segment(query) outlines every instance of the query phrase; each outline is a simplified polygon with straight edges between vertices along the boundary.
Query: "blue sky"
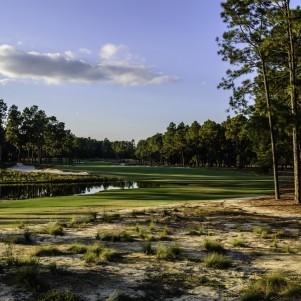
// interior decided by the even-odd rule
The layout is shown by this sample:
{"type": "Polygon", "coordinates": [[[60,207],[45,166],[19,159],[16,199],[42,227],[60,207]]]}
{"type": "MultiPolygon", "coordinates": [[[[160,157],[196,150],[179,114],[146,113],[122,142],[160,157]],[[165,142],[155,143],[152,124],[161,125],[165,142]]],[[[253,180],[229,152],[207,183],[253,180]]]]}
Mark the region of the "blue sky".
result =
{"type": "Polygon", "coordinates": [[[226,119],[229,93],[216,88],[227,67],[217,54],[216,36],[221,36],[225,28],[220,18],[220,0],[44,0],[0,0],[1,10],[0,45],[0,97],[9,105],[16,104],[21,111],[25,106],[37,105],[49,115],[54,115],[78,136],[115,140],[143,139],[165,130],[170,122],[191,124],[195,120],[202,123],[208,119],[220,122],[226,119]]]}

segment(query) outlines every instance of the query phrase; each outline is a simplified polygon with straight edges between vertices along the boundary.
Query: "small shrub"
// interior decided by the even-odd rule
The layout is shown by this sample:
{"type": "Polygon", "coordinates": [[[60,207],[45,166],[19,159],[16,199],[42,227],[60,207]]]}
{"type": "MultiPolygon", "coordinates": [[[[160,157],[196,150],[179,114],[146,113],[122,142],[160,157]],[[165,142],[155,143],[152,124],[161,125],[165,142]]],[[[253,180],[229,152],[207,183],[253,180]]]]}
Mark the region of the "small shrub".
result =
{"type": "Polygon", "coordinates": [[[224,254],[226,251],[222,244],[220,242],[213,240],[205,239],[204,246],[206,250],[206,251],[211,252],[222,254],[224,254]]]}
{"type": "Polygon", "coordinates": [[[206,267],[220,269],[225,269],[231,266],[232,263],[230,259],[224,255],[219,253],[214,253],[216,252],[212,253],[211,253],[205,257],[204,262],[206,267]]]}

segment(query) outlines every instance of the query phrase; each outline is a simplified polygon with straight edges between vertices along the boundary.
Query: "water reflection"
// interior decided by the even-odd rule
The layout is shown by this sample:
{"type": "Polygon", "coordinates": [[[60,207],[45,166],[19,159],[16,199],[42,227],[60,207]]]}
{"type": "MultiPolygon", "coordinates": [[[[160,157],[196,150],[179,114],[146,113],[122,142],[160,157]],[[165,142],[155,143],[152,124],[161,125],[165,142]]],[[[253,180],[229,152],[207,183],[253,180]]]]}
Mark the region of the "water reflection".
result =
{"type": "MultiPolygon", "coordinates": [[[[37,198],[42,197],[61,196],[80,195],[84,195],[93,194],[102,191],[118,189],[135,189],[140,187],[139,182],[123,181],[119,181],[117,182],[106,182],[99,184],[76,183],[62,184],[39,184],[17,185],[6,185],[4,186],[0,185],[0,200],[37,198]]],[[[141,184],[142,188],[145,184],[141,184]]]]}

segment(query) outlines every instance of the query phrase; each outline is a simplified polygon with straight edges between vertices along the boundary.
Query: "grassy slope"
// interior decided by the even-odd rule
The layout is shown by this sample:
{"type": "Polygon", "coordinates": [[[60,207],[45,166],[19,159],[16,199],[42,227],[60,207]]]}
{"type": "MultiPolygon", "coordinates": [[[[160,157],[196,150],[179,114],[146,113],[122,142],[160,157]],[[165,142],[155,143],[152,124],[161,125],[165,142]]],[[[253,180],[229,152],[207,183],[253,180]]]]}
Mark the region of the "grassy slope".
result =
{"type": "Polygon", "coordinates": [[[161,186],[154,188],[147,188],[132,190],[118,190],[101,192],[94,195],[44,198],[18,201],[10,201],[0,202],[0,225],[15,223],[19,221],[43,221],[51,219],[66,218],[70,218],[76,215],[81,215],[90,211],[99,211],[123,208],[133,208],[141,206],[149,206],[180,202],[210,200],[259,195],[272,192],[272,178],[267,176],[260,176],[252,174],[241,173],[229,170],[213,169],[168,168],[158,167],[114,166],[98,163],[89,163],[71,167],[64,167],[65,170],[87,171],[100,174],[104,176],[122,178],[135,181],[145,181],[160,182],[161,186]]]}

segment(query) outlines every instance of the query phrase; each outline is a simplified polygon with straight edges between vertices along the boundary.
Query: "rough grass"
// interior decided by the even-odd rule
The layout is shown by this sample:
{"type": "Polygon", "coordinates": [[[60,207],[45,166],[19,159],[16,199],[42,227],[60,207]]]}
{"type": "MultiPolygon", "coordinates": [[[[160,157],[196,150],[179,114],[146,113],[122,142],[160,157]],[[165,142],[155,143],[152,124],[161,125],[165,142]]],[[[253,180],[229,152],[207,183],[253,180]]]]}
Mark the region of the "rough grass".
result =
{"type": "Polygon", "coordinates": [[[276,298],[272,300],[276,300],[281,297],[285,297],[287,301],[288,300],[300,300],[301,296],[301,284],[297,283],[290,279],[287,275],[273,272],[264,275],[257,280],[252,283],[251,284],[248,289],[243,292],[241,300],[243,301],[264,300],[270,300],[270,298],[276,298]]]}
{"type": "Polygon", "coordinates": [[[213,252],[207,255],[204,259],[204,263],[206,267],[210,268],[221,269],[225,269],[231,266],[232,262],[229,258],[222,254],[213,252]]]}

